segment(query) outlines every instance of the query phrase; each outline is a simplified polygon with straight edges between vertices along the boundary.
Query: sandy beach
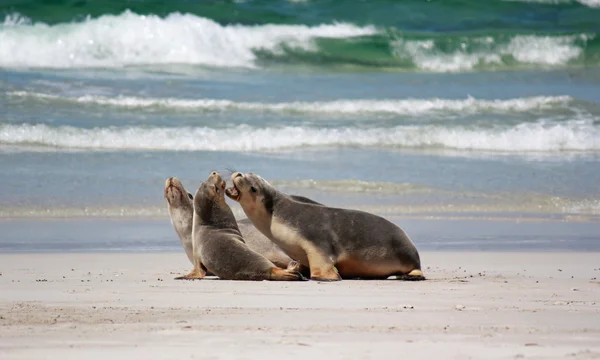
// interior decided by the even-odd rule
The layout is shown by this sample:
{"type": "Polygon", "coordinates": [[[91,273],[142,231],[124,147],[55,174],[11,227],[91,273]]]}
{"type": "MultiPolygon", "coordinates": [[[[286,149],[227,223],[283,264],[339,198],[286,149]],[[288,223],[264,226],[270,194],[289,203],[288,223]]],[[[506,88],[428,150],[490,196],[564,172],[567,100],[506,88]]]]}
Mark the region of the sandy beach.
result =
{"type": "Polygon", "coordinates": [[[345,281],[334,283],[307,282],[293,283],[223,281],[213,278],[197,281],[175,281],[173,277],[190,269],[182,253],[147,254],[0,254],[0,359],[169,359],[174,358],[231,359],[330,358],[341,359],[400,358],[497,359],[540,358],[600,359],[600,258],[597,253],[423,252],[422,257],[428,281],[419,282],[385,281],[345,281]]]}

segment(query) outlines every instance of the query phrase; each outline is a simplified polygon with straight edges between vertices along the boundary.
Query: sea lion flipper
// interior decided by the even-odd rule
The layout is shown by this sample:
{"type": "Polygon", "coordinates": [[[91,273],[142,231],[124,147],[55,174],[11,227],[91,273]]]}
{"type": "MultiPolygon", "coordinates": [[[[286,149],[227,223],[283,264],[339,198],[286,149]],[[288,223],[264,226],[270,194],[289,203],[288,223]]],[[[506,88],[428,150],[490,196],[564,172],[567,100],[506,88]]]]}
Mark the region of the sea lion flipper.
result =
{"type": "Polygon", "coordinates": [[[415,269],[406,274],[397,275],[396,278],[397,280],[412,281],[419,281],[426,280],[426,279],[422,271],[418,269],[415,269]]]}
{"type": "Polygon", "coordinates": [[[311,245],[311,243],[305,242],[303,246],[306,252],[310,269],[310,276],[311,280],[324,281],[340,281],[342,279],[338,272],[332,259],[317,247],[311,245]]]}
{"type": "Polygon", "coordinates": [[[332,267],[326,270],[320,269],[311,270],[311,280],[320,281],[338,281],[342,280],[339,274],[335,269],[336,268],[332,267]]]}
{"type": "Polygon", "coordinates": [[[277,267],[270,268],[269,280],[280,281],[299,281],[306,280],[300,272],[286,269],[282,269],[277,267]]]}
{"type": "Polygon", "coordinates": [[[174,278],[176,279],[174,280],[198,280],[202,279],[206,276],[207,272],[207,271],[203,264],[198,261],[196,261],[196,265],[192,271],[186,275],[174,278]]]}
{"type": "Polygon", "coordinates": [[[198,272],[194,270],[191,271],[191,272],[185,275],[173,278],[176,280],[199,280],[204,278],[206,274],[207,273],[198,272]]]}

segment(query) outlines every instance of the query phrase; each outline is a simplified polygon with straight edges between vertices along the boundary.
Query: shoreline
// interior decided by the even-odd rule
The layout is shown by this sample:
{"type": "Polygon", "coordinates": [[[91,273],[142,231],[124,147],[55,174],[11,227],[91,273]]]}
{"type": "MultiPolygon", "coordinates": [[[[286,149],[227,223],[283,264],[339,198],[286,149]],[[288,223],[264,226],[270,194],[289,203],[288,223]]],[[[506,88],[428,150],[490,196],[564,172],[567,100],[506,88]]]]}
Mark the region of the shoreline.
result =
{"type": "MultiPolygon", "coordinates": [[[[400,227],[409,235],[420,251],[476,251],[480,252],[499,251],[522,252],[600,252],[600,221],[566,221],[558,219],[551,221],[535,221],[531,219],[444,219],[434,218],[386,217],[400,227]]],[[[182,251],[181,244],[174,231],[168,217],[158,219],[117,217],[119,218],[59,218],[45,219],[31,218],[8,220],[0,218],[0,253],[154,253],[176,253],[182,251]]]]}
{"type": "MultiPolygon", "coordinates": [[[[441,220],[458,221],[462,220],[469,221],[486,221],[551,222],[600,222],[600,215],[592,214],[566,214],[552,213],[548,214],[538,213],[516,213],[512,216],[502,212],[502,216],[496,215],[494,216],[492,212],[472,213],[466,214],[447,212],[449,213],[414,213],[398,215],[399,214],[383,214],[373,213],[379,216],[392,220],[400,220],[404,219],[417,220],[441,220]]],[[[154,216],[146,215],[110,215],[106,216],[90,215],[55,216],[23,215],[0,216],[0,222],[19,221],[92,221],[96,220],[103,221],[159,221],[168,219],[169,215],[167,213],[154,216]]],[[[244,214],[240,215],[235,218],[239,220],[247,218],[244,214]]]]}
{"type": "Polygon", "coordinates": [[[159,359],[197,357],[218,359],[263,357],[268,359],[313,356],[333,358],[378,358],[401,351],[411,353],[412,358],[476,358],[481,359],[550,358],[589,359],[600,358],[600,321],[600,266],[595,253],[421,252],[427,281],[407,282],[394,280],[372,281],[344,280],[336,283],[306,282],[268,282],[224,281],[213,278],[197,281],[177,281],[172,278],[192,268],[184,254],[0,254],[0,312],[0,354],[3,359],[62,358],[150,357],[159,359]]]}

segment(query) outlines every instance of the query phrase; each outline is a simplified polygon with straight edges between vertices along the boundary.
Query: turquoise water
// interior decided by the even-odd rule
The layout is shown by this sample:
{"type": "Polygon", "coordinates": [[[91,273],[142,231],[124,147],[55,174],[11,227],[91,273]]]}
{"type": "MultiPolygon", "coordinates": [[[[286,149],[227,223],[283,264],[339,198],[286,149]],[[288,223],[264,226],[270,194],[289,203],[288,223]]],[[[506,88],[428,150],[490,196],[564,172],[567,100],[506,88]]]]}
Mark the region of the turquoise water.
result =
{"type": "Polygon", "coordinates": [[[174,1],[163,3],[148,1],[97,1],[5,1],[0,9],[0,16],[4,13],[4,21],[0,28],[0,66],[65,68],[84,67],[114,67],[173,64],[227,68],[265,68],[282,67],[317,68],[326,70],[448,72],[486,70],[556,68],[579,68],[600,65],[600,40],[597,35],[600,30],[600,4],[595,0],[565,1],[557,0],[509,1],[491,0],[484,3],[472,0],[436,1],[340,1],[174,1]]]}
{"type": "MultiPolygon", "coordinates": [[[[466,248],[487,248],[481,226],[448,237],[442,228],[425,226],[422,219],[506,221],[532,221],[539,225],[539,233],[499,226],[493,231],[494,248],[523,246],[556,249],[572,229],[581,249],[593,248],[600,209],[600,4],[594,1],[418,1],[380,2],[318,1],[176,1],[163,4],[142,1],[4,2],[0,12],[0,133],[0,226],[12,235],[0,240],[0,249],[28,248],[32,243],[15,235],[13,219],[84,218],[97,225],[100,218],[147,219],[167,219],[162,189],[165,178],[177,175],[191,192],[214,168],[226,174],[228,168],[258,173],[286,192],[306,195],[331,205],[365,209],[397,221],[411,234],[411,225],[429,248],[445,248],[443,241],[466,248]],[[461,244],[458,237],[472,239],[461,244]]],[[[163,235],[136,243],[133,249],[169,248],[163,235]]],[[[59,221],[57,231],[39,227],[51,244],[69,225],[59,221]]],[[[118,231],[114,228],[103,246],[98,238],[88,249],[109,249],[118,231]]],[[[231,204],[237,216],[243,215],[237,204],[231,204]]]]}

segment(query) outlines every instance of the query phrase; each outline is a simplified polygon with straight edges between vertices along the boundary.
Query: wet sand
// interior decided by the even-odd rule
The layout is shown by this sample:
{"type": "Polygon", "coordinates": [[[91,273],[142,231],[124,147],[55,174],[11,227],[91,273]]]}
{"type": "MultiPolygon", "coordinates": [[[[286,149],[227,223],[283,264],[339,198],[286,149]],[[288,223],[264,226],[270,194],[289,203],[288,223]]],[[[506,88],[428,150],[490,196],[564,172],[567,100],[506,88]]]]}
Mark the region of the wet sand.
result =
{"type": "Polygon", "coordinates": [[[344,281],[335,283],[305,282],[293,283],[225,281],[210,278],[200,281],[177,281],[172,278],[190,269],[183,253],[149,254],[0,254],[0,359],[76,359],[137,358],[164,359],[177,358],[230,359],[333,358],[338,359],[413,358],[486,359],[549,358],[587,359],[600,358],[600,253],[547,253],[483,252],[475,253],[423,252],[422,257],[428,281],[419,282],[385,281],[344,281]]]}

